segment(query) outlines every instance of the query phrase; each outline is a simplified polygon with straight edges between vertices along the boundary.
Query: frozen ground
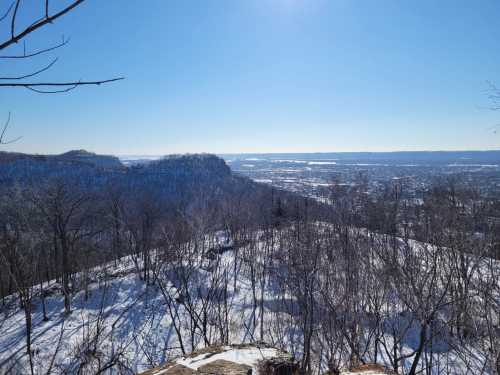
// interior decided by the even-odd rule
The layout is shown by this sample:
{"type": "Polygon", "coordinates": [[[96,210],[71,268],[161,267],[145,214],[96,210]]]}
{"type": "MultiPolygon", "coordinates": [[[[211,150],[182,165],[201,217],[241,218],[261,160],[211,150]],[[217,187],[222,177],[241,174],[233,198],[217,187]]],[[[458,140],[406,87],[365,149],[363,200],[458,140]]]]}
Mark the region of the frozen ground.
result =
{"type": "Polygon", "coordinates": [[[279,357],[281,354],[276,348],[261,348],[255,347],[237,348],[225,347],[221,352],[214,355],[208,354],[202,354],[192,357],[182,357],[175,361],[175,363],[180,364],[193,369],[196,370],[200,367],[208,363],[221,359],[249,366],[255,371],[252,373],[257,373],[257,366],[260,361],[266,359],[279,357]]]}
{"type": "MultiPolygon", "coordinates": [[[[89,340],[93,340],[97,330],[102,329],[98,339],[101,348],[108,351],[107,358],[111,358],[114,354],[123,352],[126,365],[134,372],[142,371],[160,364],[180,355],[179,345],[164,298],[160,290],[154,285],[146,286],[135,271],[134,264],[129,256],[121,260],[116,268],[113,263],[99,269],[99,279],[91,285],[90,296],[86,300],[84,291],[77,292],[72,301],[72,314],[65,316],[62,296],[58,293],[46,298],[46,307],[49,320],[44,322],[40,300],[34,298],[32,344],[35,366],[42,373],[53,361],[58,367],[70,370],[80,358],[82,349],[89,340]]],[[[19,363],[26,365],[25,344],[25,318],[23,312],[13,300],[0,321],[0,373],[19,363]]],[[[253,334],[249,328],[253,319],[253,312],[249,281],[244,277],[239,277],[235,283],[229,283],[229,308],[231,312],[230,330],[230,341],[236,343],[253,341],[253,334]]],[[[232,252],[227,251],[220,259],[226,270],[234,270],[234,258],[232,252]]],[[[208,278],[209,271],[199,269],[199,279],[208,278]]],[[[47,288],[58,290],[58,284],[53,280],[47,288]]],[[[189,337],[189,327],[183,326],[184,334],[189,337]]],[[[197,337],[195,341],[203,347],[201,338],[197,337]]],[[[173,283],[168,288],[175,288],[173,283]]],[[[272,306],[271,302],[264,304],[272,306]]]]}
{"type": "MultiPolygon", "coordinates": [[[[54,280],[44,287],[55,292],[46,298],[48,321],[44,321],[40,299],[34,298],[33,319],[32,350],[35,368],[40,373],[45,373],[48,368],[62,372],[72,372],[81,361],[91,362],[97,358],[103,362],[119,359],[121,367],[134,372],[144,371],[178,357],[182,354],[176,328],[172,323],[172,316],[177,316],[177,323],[183,337],[192,337],[184,341],[186,352],[205,347],[205,341],[198,331],[192,335],[192,326],[185,308],[179,303],[168,304],[164,294],[157,285],[147,285],[140,277],[130,256],[97,268],[91,273],[95,275],[88,295],[82,290],[75,294],[72,301],[72,313],[68,316],[64,315],[63,299],[54,280]]],[[[254,342],[261,339],[259,332],[259,308],[254,308],[251,284],[248,271],[237,252],[229,249],[217,257],[217,271],[213,271],[213,265],[203,257],[198,257],[190,265],[193,293],[209,286],[221,277],[227,277],[227,300],[225,306],[228,312],[228,343],[254,342]]],[[[277,336],[281,335],[281,348],[300,358],[301,329],[295,320],[295,303],[289,295],[286,301],[273,289],[274,283],[270,279],[266,284],[263,300],[263,320],[266,327],[273,327],[277,329],[265,329],[263,340],[273,345],[277,342],[277,336]]],[[[12,298],[4,310],[0,326],[0,373],[13,369],[26,368],[25,317],[17,302],[12,298]]],[[[219,354],[221,358],[238,361],[254,367],[256,359],[262,357],[262,351],[242,350],[219,354]]],[[[164,286],[173,297],[180,298],[183,292],[178,280],[171,276],[164,286]]],[[[455,366],[460,375],[461,361],[453,356],[446,356],[447,366],[455,366]]],[[[163,275],[170,275],[174,268],[167,264],[159,272],[163,275]]],[[[219,333],[212,329],[209,322],[208,336],[216,341],[219,333]]],[[[191,359],[184,359],[179,362],[189,367],[196,366],[191,359]]],[[[380,353],[379,362],[389,363],[384,354],[380,353]]],[[[479,363],[481,359],[477,353],[473,353],[479,363]]],[[[204,301],[199,301],[195,308],[199,308],[204,301]]],[[[410,353],[412,348],[405,347],[404,351],[410,353]]],[[[388,338],[387,343],[390,348],[391,342],[388,338]]],[[[16,369],[13,373],[23,373],[16,369]]]]}

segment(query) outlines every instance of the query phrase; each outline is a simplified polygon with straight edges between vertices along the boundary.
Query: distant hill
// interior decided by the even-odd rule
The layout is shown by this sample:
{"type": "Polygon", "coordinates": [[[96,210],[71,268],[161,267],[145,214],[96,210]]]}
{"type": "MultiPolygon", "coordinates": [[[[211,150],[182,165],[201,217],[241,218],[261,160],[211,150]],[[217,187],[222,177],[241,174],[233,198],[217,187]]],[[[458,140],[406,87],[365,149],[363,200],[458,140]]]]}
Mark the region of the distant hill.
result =
{"type": "Polygon", "coordinates": [[[95,182],[95,180],[111,173],[115,173],[125,168],[117,157],[109,155],[101,155],[81,150],[76,150],[57,155],[46,155],[30,154],[7,152],[0,152],[0,186],[4,186],[16,183],[24,184],[32,182],[35,184],[45,181],[51,178],[58,178],[62,177],[66,178],[73,177],[77,178],[86,176],[95,182]]]}
{"type": "Polygon", "coordinates": [[[92,164],[99,167],[108,168],[119,168],[123,166],[123,165],[117,157],[110,155],[101,155],[89,152],[85,150],[73,150],[59,155],[55,155],[54,158],[58,160],[70,162],[76,162],[87,163],[92,164]]]}
{"type": "Polygon", "coordinates": [[[216,156],[207,154],[181,155],[170,155],[148,164],[125,166],[117,157],[109,155],[102,155],[82,150],[73,150],[57,155],[42,155],[7,152],[0,152],[0,184],[32,182],[36,183],[55,178],[73,178],[90,179],[93,184],[105,183],[111,181],[135,185],[146,183],[158,183],[162,185],[179,183],[188,180],[199,182],[231,177],[231,172],[224,160],[216,156]]]}
{"type": "MultiPolygon", "coordinates": [[[[232,202],[239,207],[245,207],[243,212],[233,213],[252,225],[257,225],[263,218],[264,213],[273,210],[273,204],[280,205],[280,222],[293,213],[305,199],[293,193],[285,191],[254,181],[249,178],[233,172],[222,158],[209,154],[172,155],[144,164],[125,166],[116,157],[91,153],[83,150],[77,150],[58,155],[33,155],[17,153],[0,153],[0,190],[18,185],[23,191],[39,190],[42,196],[48,187],[63,183],[72,192],[94,197],[97,202],[104,202],[110,195],[119,196],[124,200],[138,206],[143,202],[153,202],[156,208],[166,213],[184,212],[195,217],[198,210],[211,210],[215,213],[221,214],[232,202]]],[[[215,226],[216,218],[212,217],[215,226]]]]}
{"type": "MultiPolygon", "coordinates": [[[[196,197],[203,196],[206,201],[218,197],[239,196],[243,194],[254,199],[260,194],[269,194],[271,187],[257,183],[246,177],[234,174],[224,160],[216,155],[204,154],[170,155],[148,163],[124,166],[116,156],[101,155],[82,150],[74,150],[58,155],[37,155],[18,153],[0,152],[0,188],[16,185],[36,187],[55,179],[65,181],[73,187],[78,187],[96,192],[103,191],[112,186],[126,192],[133,198],[145,192],[152,194],[163,202],[171,202],[187,204],[196,197]]],[[[283,198],[291,194],[282,192],[283,198]]]]}
{"type": "Polygon", "coordinates": [[[81,163],[106,168],[118,168],[124,166],[117,157],[110,155],[101,155],[82,150],[73,150],[62,154],[54,155],[50,155],[28,154],[12,152],[0,152],[0,164],[23,162],[31,162],[35,163],[50,162],[81,163]]]}

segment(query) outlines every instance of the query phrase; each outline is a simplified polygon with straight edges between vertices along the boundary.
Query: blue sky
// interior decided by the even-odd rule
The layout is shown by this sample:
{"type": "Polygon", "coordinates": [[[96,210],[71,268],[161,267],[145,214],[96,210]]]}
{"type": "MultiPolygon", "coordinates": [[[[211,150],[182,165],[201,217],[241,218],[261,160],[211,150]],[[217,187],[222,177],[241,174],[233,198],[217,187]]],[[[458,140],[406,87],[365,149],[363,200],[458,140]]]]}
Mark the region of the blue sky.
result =
{"type": "MultiPolygon", "coordinates": [[[[14,65],[0,60],[1,72],[24,73],[58,55],[59,61],[53,69],[39,79],[52,80],[108,78],[124,75],[126,80],[102,87],[84,87],[63,95],[41,95],[22,90],[0,90],[0,114],[4,117],[12,111],[11,136],[23,135],[23,139],[3,149],[22,152],[53,153],[80,148],[102,153],[125,154],[163,154],[183,152],[293,152],[498,149],[500,136],[488,129],[500,122],[500,112],[488,111],[487,81],[500,83],[500,27],[498,21],[500,2],[496,1],[308,0],[150,0],[146,2],[119,0],[89,0],[70,15],[29,39],[28,48],[36,48],[58,40],[62,34],[72,39],[70,44],[52,55],[14,65]]],[[[33,7],[23,17],[37,12],[33,7]]]]}

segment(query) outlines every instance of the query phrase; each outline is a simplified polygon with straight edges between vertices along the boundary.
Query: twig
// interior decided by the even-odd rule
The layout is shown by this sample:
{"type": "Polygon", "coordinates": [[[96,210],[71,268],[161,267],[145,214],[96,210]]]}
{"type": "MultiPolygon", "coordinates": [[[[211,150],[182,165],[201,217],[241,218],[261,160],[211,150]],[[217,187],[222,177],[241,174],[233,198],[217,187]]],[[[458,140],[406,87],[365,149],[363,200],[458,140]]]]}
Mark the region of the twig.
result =
{"type": "Polygon", "coordinates": [[[95,81],[87,81],[65,82],[57,82],[59,83],[51,82],[29,83],[18,83],[12,82],[4,83],[0,83],[0,87],[18,87],[25,88],[38,93],[50,94],[51,93],[62,93],[70,91],[80,86],[91,85],[99,85],[117,81],[125,79],[123,77],[120,77],[111,79],[95,81]],[[53,90],[53,91],[38,89],[35,87],[63,87],[63,89],[53,90]]]}
{"type": "Polygon", "coordinates": [[[56,58],[46,66],[39,70],[32,73],[27,74],[22,76],[10,77],[0,77],[0,80],[19,80],[29,78],[37,75],[48,70],[49,69],[58,61],[58,58],[56,58]]]}
{"type": "Polygon", "coordinates": [[[46,17],[26,28],[23,31],[16,35],[14,30],[15,26],[16,10],[18,7],[20,0],[17,0],[15,9],[11,24],[11,38],[0,44],[0,51],[16,43],[31,33],[44,26],[53,22],[67,13],[79,5],[80,5],[86,0],[77,0],[65,8],[51,16],[46,17]]]}

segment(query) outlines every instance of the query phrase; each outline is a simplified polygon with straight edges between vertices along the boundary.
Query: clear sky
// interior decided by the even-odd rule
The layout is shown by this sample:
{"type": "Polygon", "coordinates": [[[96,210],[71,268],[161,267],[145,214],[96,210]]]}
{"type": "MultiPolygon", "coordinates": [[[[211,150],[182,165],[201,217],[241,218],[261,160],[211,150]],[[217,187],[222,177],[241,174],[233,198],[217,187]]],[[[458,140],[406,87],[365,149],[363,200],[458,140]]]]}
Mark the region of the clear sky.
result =
{"type": "MultiPolygon", "coordinates": [[[[500,122],[500,113],[488,110],[487,81],[500,83],[500,1],[309,0],[102,0],[89,0],[83,6],[30,39],[28,48],[36,48],[58,40],[63,34],[72,38],[71,44],[51,55],[60,59],[53,70],[43,75],[39,80],[98,79],[124,75],[127,80],[100,87],[84,87],[62,95],[42,95],[19,89],[0,90],[0,113],[2,118],[12,111],[11,136],[23,135],[23,140],[2,149],[41,153],[55,153],[78,148],[102,153],[125,154],[163,154],[183,152],[280,152],[496,149],[500,147],[500,136],[488,129],[500,122]]],[[[0,72],[23,73],[48,61],[48,56],[28,62],[8,63],[0,60],[0,72]]]]}

